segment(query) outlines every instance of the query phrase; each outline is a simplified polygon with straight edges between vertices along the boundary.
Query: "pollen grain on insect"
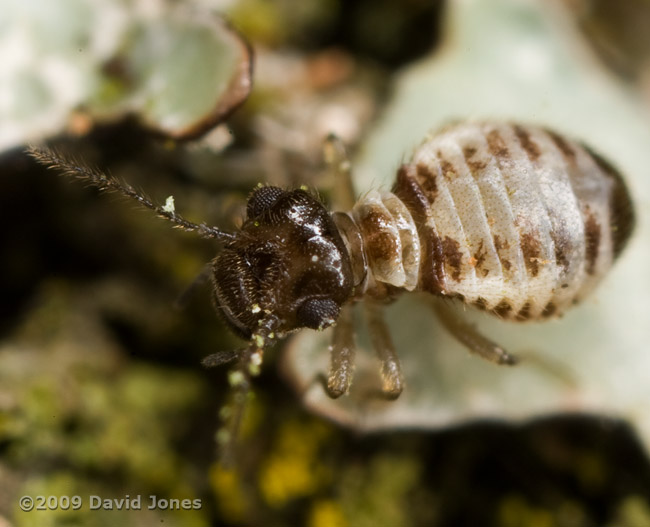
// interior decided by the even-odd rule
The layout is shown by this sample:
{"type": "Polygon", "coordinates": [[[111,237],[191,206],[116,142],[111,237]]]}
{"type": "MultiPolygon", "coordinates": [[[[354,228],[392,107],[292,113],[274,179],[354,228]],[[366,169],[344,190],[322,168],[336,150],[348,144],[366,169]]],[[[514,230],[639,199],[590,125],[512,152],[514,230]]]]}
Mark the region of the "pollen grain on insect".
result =
{"type": "Polygon", "coordinates": [[[217,431],[216,438],[216,442],[220,445],[225,445],[229,443],[231,439],[231,434],[229,430],[225,428],[221,428],[217,431]]]}
{"type": "Polygon", "coordinates": [[[173,195],[171,195],[166,198],[165,205],[163,206],[163,210],[171,214],[175,214],[175,206],[174,199],[173,195]]]}
{"type": "Polygon", "coordinates": [[[219,413],[219,415],[220,419],[225,420],[229,418],[232,414],[232,409],[230,405],[226,404],[225,404],[220,408],[219,413]]]}
{"type": "Polygon", "coordinates": [[[262,355],[261,350],[257,350],[256,352],[252,354],[250,359],[249,366],[249,372],[251,376],[257,376],[261,373],[262,355]]]}
{"type": "Polygon", "coordinates": [[[245,378],[242,372],[238,370],[235,370],[228,373],[228,381],[230,386],[232,387],[236,387],[241,385],[245,380],[245,378]]]}

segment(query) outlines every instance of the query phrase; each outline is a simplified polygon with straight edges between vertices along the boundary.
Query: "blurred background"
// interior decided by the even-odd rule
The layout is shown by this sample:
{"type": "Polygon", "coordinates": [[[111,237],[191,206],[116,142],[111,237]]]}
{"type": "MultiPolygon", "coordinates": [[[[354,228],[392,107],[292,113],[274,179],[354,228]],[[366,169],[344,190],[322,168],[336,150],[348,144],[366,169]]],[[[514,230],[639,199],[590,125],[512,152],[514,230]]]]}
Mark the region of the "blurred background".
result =
{"type": "MultiPolygon", "coordinates": [[[[649,195],[647,179],[650,85],[650,4],[645,0],[303,0],[196,0],[179,3],[168,0],[4,0],[0,20],[0,337],[0,527],[42,526],[386,526],[453,525],[650,527],[650,465],[647,455],[650,394],[632,351],[621,362],[639,372],[618,402],[600,412],[555,400],[542,412],[513,401],[487,419],[466,412],[445,424],[432,417],[410,425],[388,417],[370,433],[363,433],[358,413],[338,420],[325,401],[302,405],[301,394],[313,374],[280,346],[268,354],[248,409],[234,467],[220,466],[215,442],[220,408],[227,396],[226,368],[201,369],[202,356],[242,346],[214,314],[208,285],[189,287],[218,250],[216,243],[179,231],[129,202],[63,178],[37,164],[23,152],[28,143],[55,146],[138,187],[161,203],[173,194],[177,211],[192,220],[232,229],[242,222],[247,194],[260,182],[288,187],[306,184],[328,201],[334,184],[322,161],[322,140],[332,131],[342,138],[359,164],[358,194],[378,183],[390,186],[390,175],[427,129],[451,119],[481,116],[480,106],[497,118],[566,116],[591,95],[575,88],[582,81],[613,106],[584,107],[586,118],[571,117],[570,126],[589,128],[594,114],[612,125],[602,133],[640,153],[618,153],[641,173],[631,182],[645,226],[649,195]],[[80,510],[45,502],[42,510],[22,511],[20,496],[82,496],[80,510]],[[109,499],[142,496],[141,510],[90,510],[89,495],[109,499]],[[148,510],[151,494],[159,500],[200,500],[180,510],[164,505],[148,510]],[[458,94],[458,102],[447,102],[433,95],[434,88],[458,94]],[[504,63],[505,46],[518,52],[516,63],[504,63]],[[555,54],[569,58],[559,68],[548,66],[555,54]],[[533,103],[524,96],[531,84],[540,89],[533,103]],[[556,91],[565,95],[559,105],[548,95],[556,91]],[[471,80],[480,69],[488,81],[471,80]]],[[[629,321],[611,322],[611,335],[631,334],[636,340],[625,348],[644,355],[649,335],[645,326],[630,330],[629,321]]],[[[301,334],[300,345],[327,363],[327,346],[301,334]]],[[[638,241],[631,264],[646,269],[647,241],[638,241]]],[[[397,340],[402,362],[417,370],[419,358],[397,340]]],[[[647,279],[620,288],[650,295],[647,279]]],[[[618,400],[614,388],[604,388],[602,399],[618,400]]],[[[431,382],[425,370],[412,384],[431,382]]],[[[641,302],[633,313],[648,318],[641,302]]],[[[448,404],[431,396],[426,405],[448,404]]]]}

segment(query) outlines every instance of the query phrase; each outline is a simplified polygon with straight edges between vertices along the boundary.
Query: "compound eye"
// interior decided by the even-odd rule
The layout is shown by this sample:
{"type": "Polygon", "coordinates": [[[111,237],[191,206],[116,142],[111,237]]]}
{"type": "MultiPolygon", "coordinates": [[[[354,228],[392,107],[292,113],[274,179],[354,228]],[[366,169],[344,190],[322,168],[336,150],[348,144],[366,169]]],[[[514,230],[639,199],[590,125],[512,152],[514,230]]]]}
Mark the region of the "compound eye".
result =
{"type": "Polygon", "coordinates": [[[255,218],[271,207],[280,197],[286,193],[286,191],[278,187],[270,186],[261,186],[254,190],[248,199],[247,206],[247,218],[255,218]]]}
{"type": "Polygon", "coordinates": [[[338,317],[340,312],[340,308],[337,303],[330,299],[326,298],[311,298],[302,303],[297,312],[297,317],[300,323],[305,327],[319,330],[330,326],[335,322],[338,317]]]}

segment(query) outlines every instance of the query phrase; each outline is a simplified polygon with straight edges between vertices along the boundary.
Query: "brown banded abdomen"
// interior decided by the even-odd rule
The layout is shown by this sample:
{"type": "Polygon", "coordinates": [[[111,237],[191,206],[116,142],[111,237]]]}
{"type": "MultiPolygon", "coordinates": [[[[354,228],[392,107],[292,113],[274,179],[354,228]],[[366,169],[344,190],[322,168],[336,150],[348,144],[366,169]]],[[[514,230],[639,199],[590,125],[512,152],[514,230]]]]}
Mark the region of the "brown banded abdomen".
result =
{"type": "MultiPolygon", "coordinates": [[[[411,161],[400,168],[393,191],[409,211],[419,239],[417,288],[436,294],[456,296],[502,317],[523,320],[557,315],[587,294],[609,269],[629,237],[634,221],[631,201],[622,179],[611,166],[584,146],[541,128],[504,123],[466,123],[452,126],[425,141],[415,152],[411,161]]],[[[386,192],[382,199],[395,199],[392,194],[386,192]]]]}

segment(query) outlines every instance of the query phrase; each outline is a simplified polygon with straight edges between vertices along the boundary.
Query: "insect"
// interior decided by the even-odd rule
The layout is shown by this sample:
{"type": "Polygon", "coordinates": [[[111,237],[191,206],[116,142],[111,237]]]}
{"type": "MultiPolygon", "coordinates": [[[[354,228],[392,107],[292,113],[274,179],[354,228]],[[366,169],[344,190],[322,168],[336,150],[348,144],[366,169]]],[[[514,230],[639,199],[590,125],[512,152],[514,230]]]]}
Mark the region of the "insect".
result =
{"type": "MultiPolygon", "coordinates": [[[[259,370],[265,348],[300,328],[324,329],[334,324],[330,371],[325,388],[332,398],[345,394],[350,387],[354,367],[353,304],[363,301],[373,346],[381,362],[382,392],[390,398],[399,396],[404,384],[399,361],[382,314],[382,306],[404,292],[419,290],[468,303],[509,321],[540,320],[558,316],[585,296],[604,276],[629,239],[635,220],[630,194],[617,171],[589,148],[543,128],[509,123],[487,122],[454,124],[429,137],[415,151],[410,161],[399,168],[392,191],[370,190],[347,211],[330,213],[318,199],[303,189],[287,190],[271,186],[258,186],[248,198],[245,221],[237,232],[231,233],[212,226],[192,223],[176,213],[172,201],[161,207],[131,186],[53,151],[32,149],[30,154],[44,164],[104,189],[124,194],[182,228],[219,241],[223,246],[211,265],[214,304],[228,326],[249,343],[239,350],[216,353],[203,360],[207,367],[237,360],[229,379],[234,388],[236,408],[242,407],[252,378],[259,370]]],[[[516,358],[440,305],[436,311],[444,326],[470,350],[491,361],[508,365],[516,364],[516,358]]],[[[233,412],[233,431],[242,413],[233,412]]]]}

